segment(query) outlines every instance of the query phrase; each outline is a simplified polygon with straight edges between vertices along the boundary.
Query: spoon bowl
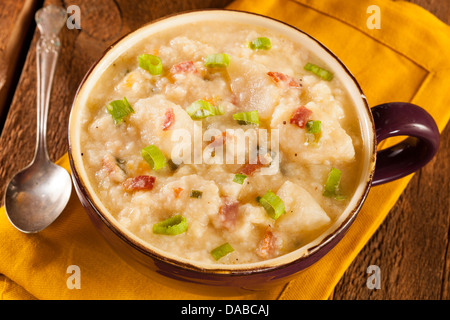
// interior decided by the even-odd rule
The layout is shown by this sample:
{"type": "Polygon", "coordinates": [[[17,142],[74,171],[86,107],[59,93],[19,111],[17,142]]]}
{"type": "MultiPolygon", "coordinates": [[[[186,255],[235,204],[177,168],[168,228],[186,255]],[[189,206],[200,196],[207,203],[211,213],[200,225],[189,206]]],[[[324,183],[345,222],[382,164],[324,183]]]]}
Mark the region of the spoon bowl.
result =
{"type": "Polygon", "coordinates": [[[63,168],[49,161],[43,162],[34,162],[16,174],[12,179],[9,184],[5,194],[5,207],[8,218],[13,225],[22,232],[29,233],[35,233],[40,231],[47,227],[58,217],[65,207],[71,195],[71,184],[71,178],[67,171],[63,168]]]}
{"type": "Polygon", "coordinates": [[[65,169],[51,162],[48,155],[46,140],[46,127],[50,96],[60,45],[58,34],[66,20],[66,13],[64,9],[53,5],[49,5],[37,11],[35,18],[41,34],[36,47],[37,77],[37,139],[34,159],[29,165],[14,176],[7,187],[4,201],[6,214],[12,225],[22,232],[29,233],[39,232],[51,224],[61,213],[65,207],[70,197],[72,186],[70,175],[65,169]]]}

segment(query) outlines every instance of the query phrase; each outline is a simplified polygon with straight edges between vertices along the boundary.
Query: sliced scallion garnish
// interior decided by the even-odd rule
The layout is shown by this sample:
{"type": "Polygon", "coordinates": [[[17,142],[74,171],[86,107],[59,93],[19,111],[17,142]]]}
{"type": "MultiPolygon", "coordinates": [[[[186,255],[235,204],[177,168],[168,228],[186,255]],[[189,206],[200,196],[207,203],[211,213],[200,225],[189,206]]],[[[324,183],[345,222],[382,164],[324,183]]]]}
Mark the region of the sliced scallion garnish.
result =
{"type": "Polygon", "coordinates": [[[228,242],[214,249],[210,252],[213,257],[216,261],[228,254],[234,251],[234,249],[228,242]]]}
{"type": "Polygon", "coordinates": [[[164,155],[160,149],[154,145],[150,145],[140,150],[141,154],[145,161],[150,165],[153,170],[158,170],[165,167],[167,163],[167,161],[164,155]]]}
{"type": "Polygon", "coordinates": [[[332,167],[328,175],[327,180],[324,186],[324,188],[323,195],[327,197],[333,197],[338,200],[343,200],[346,198],[340,194],[339,191],[340,183],[342,172],[341,170],[332,167]]]}
{"type": "Polygon", "coordinates": [[[306,124],[306,133],[307,131],[306,138],[307,142],[310,143],[317,144],[319,141],[322,135],[321,125],[321,121],[317,120],[309,120],[306,124]]]}
{"type": "Polygon", "coordinates": [[[333,78],[333,73],[322,68],[316,65],[311,63],[307,63],[304,67],[305,70],[313,72],[315,74],[321,78],[327,81],[331,81],[333,78]]]}
{"type": "Polygon", "coordinates": [[[141,54],[138,58],[139,63],[139,67],[149,72],[150,74],[155,75],[160,75],[162,72],[163,67],[162,65],[162,61],[159,57],[149,54],[141,54]]]}
{"type": "Polygon", "coordinates": [[[224,53],[220,53],[216,54],[212,54],[208,55],[205,59],[205,66],[209,68],[218,68],[216,67],[222,68],[226,67],[229,65],[230,59],[229,55],[224,53]]]}
{"type": "Polygon", "coordinates": [[[250,48],[253,50],[267,50],[271,48],[271,40],[265,37],[259,37],[255,39],[248,43],[249,48],[250,48]]]}
{"type": "Polygon", "coordinates": [[[205,118],[211,116],[219,115],[223,115],[225,113],[224,112],[223,108],[219,106],[217,107],[213,105],[207,101],[203,100],[198,100],[194,102],[191,105],[186,108],[186,111],[193,120],[196,120],[205,118]]]}
{"type": "Polygon", "coordinates": [[[187,231],[188,226],[186,218],[180,215],[177,215],[160,222],[153,225],[153,233],[157,234],[170,235],[177,235],[187,231]]]}
{"type": "Polygon", "coordinates": [[[178,169],[179,165],[178,165],[171,160],[173,159],[169,159],[167,163],[168,163],[169,167],[172,171],[176,171],[178,169]]]}
{"type": "Polygon", "coordinates": [[[283,201],[276,194],[269,190],[266,194],[258,199],[258,201],[264,208],[270,217],[275,220],[279,218],[281,214],[285,213],[285,206],[283,201]]]}
{"type": "Polygon", "coordinates": [[[310,133],[317,134],[321,132],[321,121],[317,120],[309,120],[306,124],[306,129],[308,133],[310,133]]]}
{"type": "Polygon", "coordinates": [[[322,135],[322,133],[315,134],[307,133],[306,134],[306,141],[308,144],[317,145],[319,142],[322,135]]]}
{"type": "Polygon", "coordinates": [[[247,175],[241,174],[235,174],[234,179],[233,177],[233,182],[235,182],[242,185],[244,182],[244,181],[247,177],[247,175]]]}
{"type": "Polygon", "coordinates": [[[191,190],[190,195],[191,198],[194,198],[201,199],[202,197],[203,192],[198,190],[191,190]]]}
{"type": "Polygon", "coordinates": [[[233,114],[233,119],[237,120],[239,124],[245,125],[248,124],[252,124],[259,125],[259,119],[258,110],[253,110],[255,111],[244,112],[233,114]]]}
{"type": "Polygon", "coordinates": [[[131,106],[125,97],[124,98],[123,100],[117,100],[110,102],[107,106],[107,111],[110,113],[114,120],[116,124],[117,124],[123,121],[125,117],[134,112],[133,108],[131,106]]]}

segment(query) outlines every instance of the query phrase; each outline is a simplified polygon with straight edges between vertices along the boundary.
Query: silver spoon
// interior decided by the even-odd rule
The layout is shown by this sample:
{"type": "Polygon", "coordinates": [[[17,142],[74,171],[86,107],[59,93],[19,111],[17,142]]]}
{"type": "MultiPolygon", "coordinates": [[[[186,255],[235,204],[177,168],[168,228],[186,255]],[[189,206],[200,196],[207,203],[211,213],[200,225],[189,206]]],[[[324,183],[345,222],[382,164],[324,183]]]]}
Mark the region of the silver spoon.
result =
{"type": "Polygon", "coordinates": [[[58,35],[66,20],[66,11],[60,7],[49,5],[37,11],[35,19],[41,35],[36,47],[37,69],[37,134],[35,154],[32,163],[14,176],[7,186],[4,200],[6,213],[11,223],[19,230],[26,233],[33,233],[41,231],[48,226],[58,217],[65,207],[70,197],[72,186],[70,176],[65,169],[51,162],[48,154],[46,140],[46,127],[50,95],[60,47],[60,42],[58,35]]]}

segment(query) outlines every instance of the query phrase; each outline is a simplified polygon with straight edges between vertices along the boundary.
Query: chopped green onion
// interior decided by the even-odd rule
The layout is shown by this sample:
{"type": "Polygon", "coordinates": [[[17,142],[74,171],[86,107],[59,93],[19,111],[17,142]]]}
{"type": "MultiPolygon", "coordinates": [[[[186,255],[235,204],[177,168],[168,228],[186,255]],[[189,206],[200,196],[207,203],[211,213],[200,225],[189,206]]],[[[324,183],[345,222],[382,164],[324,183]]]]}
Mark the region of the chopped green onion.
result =
{"type": "Polygon", "coordinates": [[[175,164],[170,158],[167,163],[168,163],[169,167],[172,171],[176,171],[178,169],[179,165],[175,164]]]}
{"type": "Polygon", "coordinates": [[[267,193],[258,200],[259,202],[264,208],[270,217],[275,220],[279,218],[281,214],[285,213],[285,206],[283,201],[275,194],[271,191],[269,190],[267,193]]]}
{"type": "Polygon", "coordinates": [[[317,145],[319,142],[322,135],[321,131],[320,133],[316,134],[306,133],[306,141],[308,144],[312,144],[317,145]]]}
{"type": "Polygon", "coordinates": [[[217,68],[215,67],[223,68],[228,66],[230,61],[230,58],[228,54],[222,53],[218,53],[220,54],[212,54],[208,55],[205,59],[205,66],[211,68],[217,68]]]}
{"type": "Polygon", "coordinates": [[[151,166],[153,170],[158,170],[165,167],[167,163],[166,159],[164,155],[159,148],[154,145],[150,145],[140,150],[141,154],[145,161],[151,166]]]}
{"type": "Polygon", "coordinates": [[[203,192],[198,190],[191,190],[190,195],[191,198],[194,198],[201,199],[202,197],[203,192]]]}
{"type": "Polygon", "coordinates": [[[253,50],[267,50],[271,48],[271,40],[265,37],[259,37],[255,39],[248,43],[249,48],[253,50]]]}
{"type": "Polygon", "coordinates": [[[224,111],[222,107],[221,106],[217,107],[212,105],[212,104],[207,101],[203,100],[198,100],[194,102],[191,105],[186,108],[186,111],[193,120],[202,119],[211,116],[219,115],[223,115],[224,111]]]}
{"type": "Polygon", "coordinates": [[[160,222],[153,225],[153,233],[157,234],[170,235],[177,235],[182,233],[186,231],[188,227],[186,218],[180,215],[177,215],[160,222]]]}
{"type": "Polygon", "coordinates": [[[218,106],[216,106],[214,107],[215,115],[223,115],[225,112],[222,106],[220,105],[218,106]]]}
{"type": "Polygon", "coordinates": [[[244,182],[244,181],[247,177],[246,175],[242,174],[236,174],[233,179],[233,182],[235,182],[242,185],[244,182]]]}
{"type": "Polygon", "coordinates": [[[305,70],[313,72],[315,74],[321,78],[325,80],[330,81],[333,79],[333,73],[322,68],[318,66],[311,63],[307,63],[304,67],[305,70]]]}
{"type": "Polygon", "coordinates": [[[125,117],[134,112],[133,108],[131,106],[125,97],[124,98],[123,100],[117,100],[110,102],[107,106],[107,111],[110,113],[114,120],[116,124],[117,124],[123,121],[125,117]]]}
{"type": "Polygon", "coordinates": [[[306,129],[308,133],[310,133],[317,134],[321,132],[321,121],[317,120],[309,120],[306,124],[306,129]]]}
{"type": "Polygon", "coordinates": [[[253,110],[255,111],[245,112],[244,112],[233,114],[233,119],[237,120],[239,124],[245,125],[246,124],[252,124],[259,125],[259,119],[258,110],[253,110]]]}
{"type": "Polygon", "coordinates": [[[115,157],[116,162],[119,168],[126,174],[127,174],[126,165],[125,167],[126,161],[126,160],[115,157]]]}
{"type": "Polygon", "coordinates": [[[158,75],[162,73],[162,68],[163,68],[162,64],[162,60],[158,57],[150,54],[142,54],[138,57],[139,63],[139,67],[149,72],[150,74],[154,75],[158,75]]]}
{"type": "Polygon", "coordinates": [[[324,187],[323,195],[327,197],[333,197],[337,199],[338,200],[342,200],[346,198],[342,196],[339,193],[339,189],[340,181],[342,173],[341,170],[335,168],[331,168],[330,172],[329,172],[327,180],[324,187]]]}
{"type": "Polygon", "coordinates": [[[306,124],[306,139],[308,143],[310,143],[317,144],[319,141],[322,135],[321,125],[321,121],[317,120],[309,120],[306,124]]]}
{"type": "Polygon", "coordinates": [[[210,252],[213,257],[216,261],[228,254],[234,251],[234,250],[231,245],[228,242],[214,249],[210,252]]]}

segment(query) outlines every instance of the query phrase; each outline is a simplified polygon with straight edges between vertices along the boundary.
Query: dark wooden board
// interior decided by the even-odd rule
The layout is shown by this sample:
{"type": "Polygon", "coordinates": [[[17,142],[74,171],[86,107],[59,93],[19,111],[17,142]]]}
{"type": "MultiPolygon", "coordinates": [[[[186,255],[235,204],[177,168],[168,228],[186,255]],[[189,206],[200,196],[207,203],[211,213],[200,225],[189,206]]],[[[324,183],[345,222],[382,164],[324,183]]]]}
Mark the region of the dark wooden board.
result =
{"type": "MultiPolygon", "coordinates": [[[[382,225],[348,269],[334,291],[333,299],[450,299],[449,277],[450,259],[448,255],[449,243],[449,161],[450,131],[448,126],[442,136],[441,150],[432,163],[416,174],[382,225]],[[368,265],[379,265],[381,272],[381,290],[369,290],[366,285],[368,265]]],[[[81,30],[64,29],[61,33],[62,49],[51,99],[48,128],[48,145],[51,158],[55,161],[67,151],[67,124],[72,100],[79,83],[90,66],[110,44],[124,34],[156,18],[173,13],[197,8],[224,7],[231,0],[179,0],[175,1],[155,0],[92,0],[56,1],[47,0],[45,4],[79,5],[82,13],[81,30]]],[[[0,140],[0,199],[2,199],[6,183],[14,173],[29,163],[33,157],[35,140],[35,103],[36,95],[35,44],[39,32],[35,32],[23,69],[15,71],[22,73],[16,89],[0,140]]],[[[450,17],[450,1],[414,0],[447,23],[450,17]]],[[[0,31],[0,40],[4,37],[8,34],[0,31]]]]}
{"type": "Polygon", "coordinates": [[[0,134],[9,108],[9,104],[13,96],[15,87],[19,78],[28,48],[29,39],[32,35],[30,31],[33,25],[33,15],[40,1],[32,0],[2,0],[0,4],[0,134]]]}

